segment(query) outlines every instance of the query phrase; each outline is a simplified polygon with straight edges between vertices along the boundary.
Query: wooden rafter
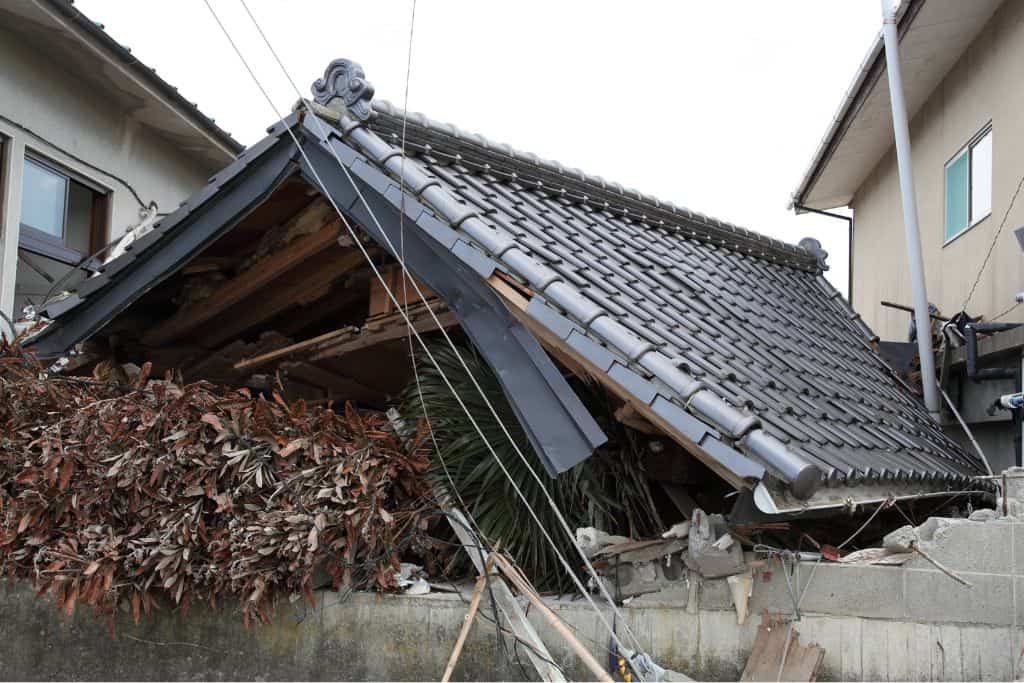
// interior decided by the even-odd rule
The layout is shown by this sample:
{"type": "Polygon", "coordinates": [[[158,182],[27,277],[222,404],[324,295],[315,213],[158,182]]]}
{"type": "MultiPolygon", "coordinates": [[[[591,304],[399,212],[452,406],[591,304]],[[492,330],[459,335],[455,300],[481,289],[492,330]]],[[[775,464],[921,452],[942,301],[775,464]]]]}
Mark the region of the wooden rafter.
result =
{"type": "MultiPolygon", "coordinates": [[[[349,343],[359,338],[404,325],[404,318],[399,313],[366,320],[362,326],[348,325],[296,343],[288,345],[260,355],[243,359],[234,364],[235,369],[253,368],[277,360],[306,352],[315,352],[339,344],[349,343]]],[[[424,305],[409,308],[407,314],[414,321],[426,313],[424,305]]],[[[437,313],[442,309],[441,301],[433,300],[430,307],[437,313]]]]}
{"type": "Polygon", "coordinates": [[[290,244],[255,265],[223,285],[207,299],[183,310],[156,326],[143,337],[144,343],[151,346],[159,346],[179,338],[222,313],[232,306],[242,301],[286,272],[335,243],[339,234],[340,224],[339,220],[332,220],[315,232],[297,239],[290,244]]]}
{"type": "MultiPolygon", "coordinates": [[[[408,327],[402,320],[402,323],[389,326],[374,332],[364,332],[351,339],[344,340],[314,354],[311,359],[316,360],[343,356],[354,351],[371,347],[384,342],[405,337],[408,333],[408,327]]],[[[432,317],[428,316],[412,321],[412,327],[418,332],[428,332],[438,329],[438,322],[443,329],[459,324],[455,314],[449,311],[437,315],[437,323],[432,317]]]]}
{"type": "Polygon", "coordinates": [[[310,264],[307,273],[305,269],[289,282],[282,282],[261,292],[261,296],[250,298],[231,311],[199,336],[199,343],[211,349],[249,329],[272,318],[290,308],[312,300],[308,297],[314,292],[326,292],[332,283],[365,263],[364,255],[357,250],[346,250],[336,249],[324,254],[316,263],[310,264]]]}

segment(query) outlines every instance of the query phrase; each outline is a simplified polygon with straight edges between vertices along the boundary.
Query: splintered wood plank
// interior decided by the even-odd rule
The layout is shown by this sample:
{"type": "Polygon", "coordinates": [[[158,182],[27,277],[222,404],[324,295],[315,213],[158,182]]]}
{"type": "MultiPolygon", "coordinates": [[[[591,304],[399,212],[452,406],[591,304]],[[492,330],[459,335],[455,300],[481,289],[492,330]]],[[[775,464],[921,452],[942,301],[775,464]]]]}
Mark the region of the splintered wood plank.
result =
{"type": "Polygon", "coordinates": [[[213,318],[275,280],[279,276],[336,242],[340,228],[340,221],[333,220],[314,233],[299,238],[226,283],[207,299],[184,309],[156,326],[143,337],[144,344],[154,346],[160,346],[180,337],[213,318]]]}
{"type": "Polygon", "coordinates": [[[800,644],[798,631],[791,624],[784,621],[780,615],[771,615],[763,614],[757,638],[740,679],[742,681],[815,681],[824,656],[824,649],[814,644],[804,645],[800,644]]]}
{"type": "Polygon", "coordinates": [[[335,249],[325,253],[314,263],[309,264],[308,273],[306,267],[298,269],[297,277],[268,288],[257,297],[253,297],[228,311],[198,337],[202,345],[212,348],[273,317],[298,304],[312,291],[325,287],[365,263],[365,258],[360,251],[335,249]]]}
{"type": "MultiPolygon", "coordinates": [[[[374,332],[365,332],[352,339],[329,347],[313,355],[310,359],[317,360],[342,356],[354,351],[374,346],[384,342],[405,337],[409,334],[408,327],[404,321],[397,323],[374,332]]],[[[437,323],[433,318],[428,316],[412,321],[412,327],[418,332],[428,332],[438,329],[438,322],[443,329],[459,324],[455,314],[451,311],[437,314],[437,323]]]]}

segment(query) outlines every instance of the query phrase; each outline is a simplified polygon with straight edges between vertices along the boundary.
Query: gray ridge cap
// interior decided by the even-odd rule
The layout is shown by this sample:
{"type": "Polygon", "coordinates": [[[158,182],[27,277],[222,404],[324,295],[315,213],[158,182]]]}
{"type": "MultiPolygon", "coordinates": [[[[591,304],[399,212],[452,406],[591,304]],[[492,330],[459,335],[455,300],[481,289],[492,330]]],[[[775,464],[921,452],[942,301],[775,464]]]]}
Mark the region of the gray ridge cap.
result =
{"type": "MultiPolygon", "coordinates": [[[[684,409],[699,418],[712,428],[723,430],[727,436],[740,442],[742,448],[766,463],[776,471],[799,470],[801,476],[793,481],[797,484],[794,494],[805,497],[817,486],[808,481],[820,479],[818,468],[785,445],[764,434],[758,416],[741,410],[721,399],[702,383],[696,381],[677,368],[671,358],[640,338],[603,310],[586,321],[575,320],[618,352],[628,364],[634,363],[651,373],[658,382],[679,393],[677,388],[687,387],[692,389],[683,401],[684,409]],[[675,369],[663,378],[657,370],[675,369]]],[[[514,246],[498,258],[503,266],[533,285],[538,291],[537,296],[565,312],[585,310],[596,305],[573,285],[560,278],[549,268],[514,246]],[[556,282],[562,285],[556,289],[549,286],[556,282]],[[509,260],[510,255],[514,256],[515,267],[509,260]]],[[[431,189],[443,194],[444,201],[430,202],[426,196],[418,197],[448,221],[459,220],[461,232],[479,244],[475,234],[483,230],[515,243],[515,238],[502,229],[488,227],[474,212],[467,216],[461,205],[443,185],[434,185],[431,189]]],[[[378,143],[389,144],[369,128],[364,127],[351,139],[367,152],[377,162],[392,155],[378,143]]],[[[406,158],[405,173],[422,173],[418,160],[406,158]]],[[[348,117],[344,114],[338,124],[344,126],[348,117]]]]}
{"type": "MultiPolygon", "coordinates": [[[[637,202],[640,214],[649,208],[652,213],[668,213],[703,225],[711,231],[724,234],[706,236],[713,243],[717,243],[760,257],[769,255],[757,251],[754,246],[779,253],[769,259],[776,261],[781,259],[788,265],[812,271],[817,269],[817,261],[806,249],[762,234],[753,230],[711,217],[672,203],[658,200],[635,189],[623,188],[620,184],[607,181],[599,176],[589,175],[577,169],[567,170],[565,166],[557,161],[542,159],[532,153],[514,149],[506,144],[494,142],[481,135],[463,133],[450,124],[436,121],[419,112],[409,112],[407,116],[403,109],[385,100],[372,100],[371,105],[374,115],[367,123],[371,126],[385,118],[384,124],[397,127],[401,132],[404,117],[407,144],[415,131],[408,129],[410,124],[426,132],[450,138],[453,144],[468,144],[482,152],[501,155],[509,165],[524,164],[534,170],[550,173],[565,181],[582,183],[586,188],[607,194],[620,201],[637,202]],[[734,240],[754,244],[733,244],[734,240]]],[[[691,228],[687,231],[694,239],[704,237],[691,228]]],[[[645,222],[658,224],[654,216],[645,216],[645,222]]],[[[624,211],[632,214],[634,210],[627,206],[624,211]]],[[[687,226],[671,226],[686,230],[687,226]]]]}

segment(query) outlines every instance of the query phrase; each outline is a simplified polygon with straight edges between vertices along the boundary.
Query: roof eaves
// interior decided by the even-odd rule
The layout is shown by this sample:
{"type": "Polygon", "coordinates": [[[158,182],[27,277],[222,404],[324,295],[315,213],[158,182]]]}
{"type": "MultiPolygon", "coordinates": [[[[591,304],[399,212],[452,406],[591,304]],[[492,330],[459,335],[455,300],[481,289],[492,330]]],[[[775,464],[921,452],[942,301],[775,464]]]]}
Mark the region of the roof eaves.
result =
{"type": "MultiPolygon", "coordinates": [[[[885,70],[885,56],[882,36],[880,31],[869,49],[828,128],[817,148],[810,164],[790,198],[789,208],[802,214],[806,196],[831,159],[832,155],[845,133],[856,117],[867,96],[877,83],[885,70]]],[[[897,9],[898,36],[903,37],[926,0],[903,0],[897,9]]]]}
{"type": "Polygon", "coordinates": [[[233,156],[239,154],[246,147],[213,121],[214,120],[202,112],[197,105],[181,95],[178,89],[157,75],[156,71],[132,55],[130,49],[118,42],[99,25],[79,10],[68,0],[40,0],[50,8],[72,22],[106,49],[136,76],[167,98],[172,105],[233,156]]]}

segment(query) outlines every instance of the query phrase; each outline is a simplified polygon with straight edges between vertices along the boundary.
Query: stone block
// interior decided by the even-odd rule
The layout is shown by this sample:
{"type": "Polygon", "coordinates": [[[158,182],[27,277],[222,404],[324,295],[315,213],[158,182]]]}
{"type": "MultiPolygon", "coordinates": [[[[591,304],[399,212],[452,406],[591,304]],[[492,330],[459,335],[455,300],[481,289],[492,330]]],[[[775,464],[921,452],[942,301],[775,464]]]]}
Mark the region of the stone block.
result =
{"type": "Polygon", "coordinates": [[[973,587],[964,586],[936,569],[908,569],[906,571],[906,616],[915,621],[948,622],[999,625],[1012,624],[1014,620],[1013,577],[1006,575],[960,573],[973,587]]]}
{"type": "Polygon", "coordinates": [[[1016,518],[1009,518],[1004,523],[1010,526],[1013,539],[1013,573],[1020,575],[1024,575],[1024,520],[1016,518]]]}

